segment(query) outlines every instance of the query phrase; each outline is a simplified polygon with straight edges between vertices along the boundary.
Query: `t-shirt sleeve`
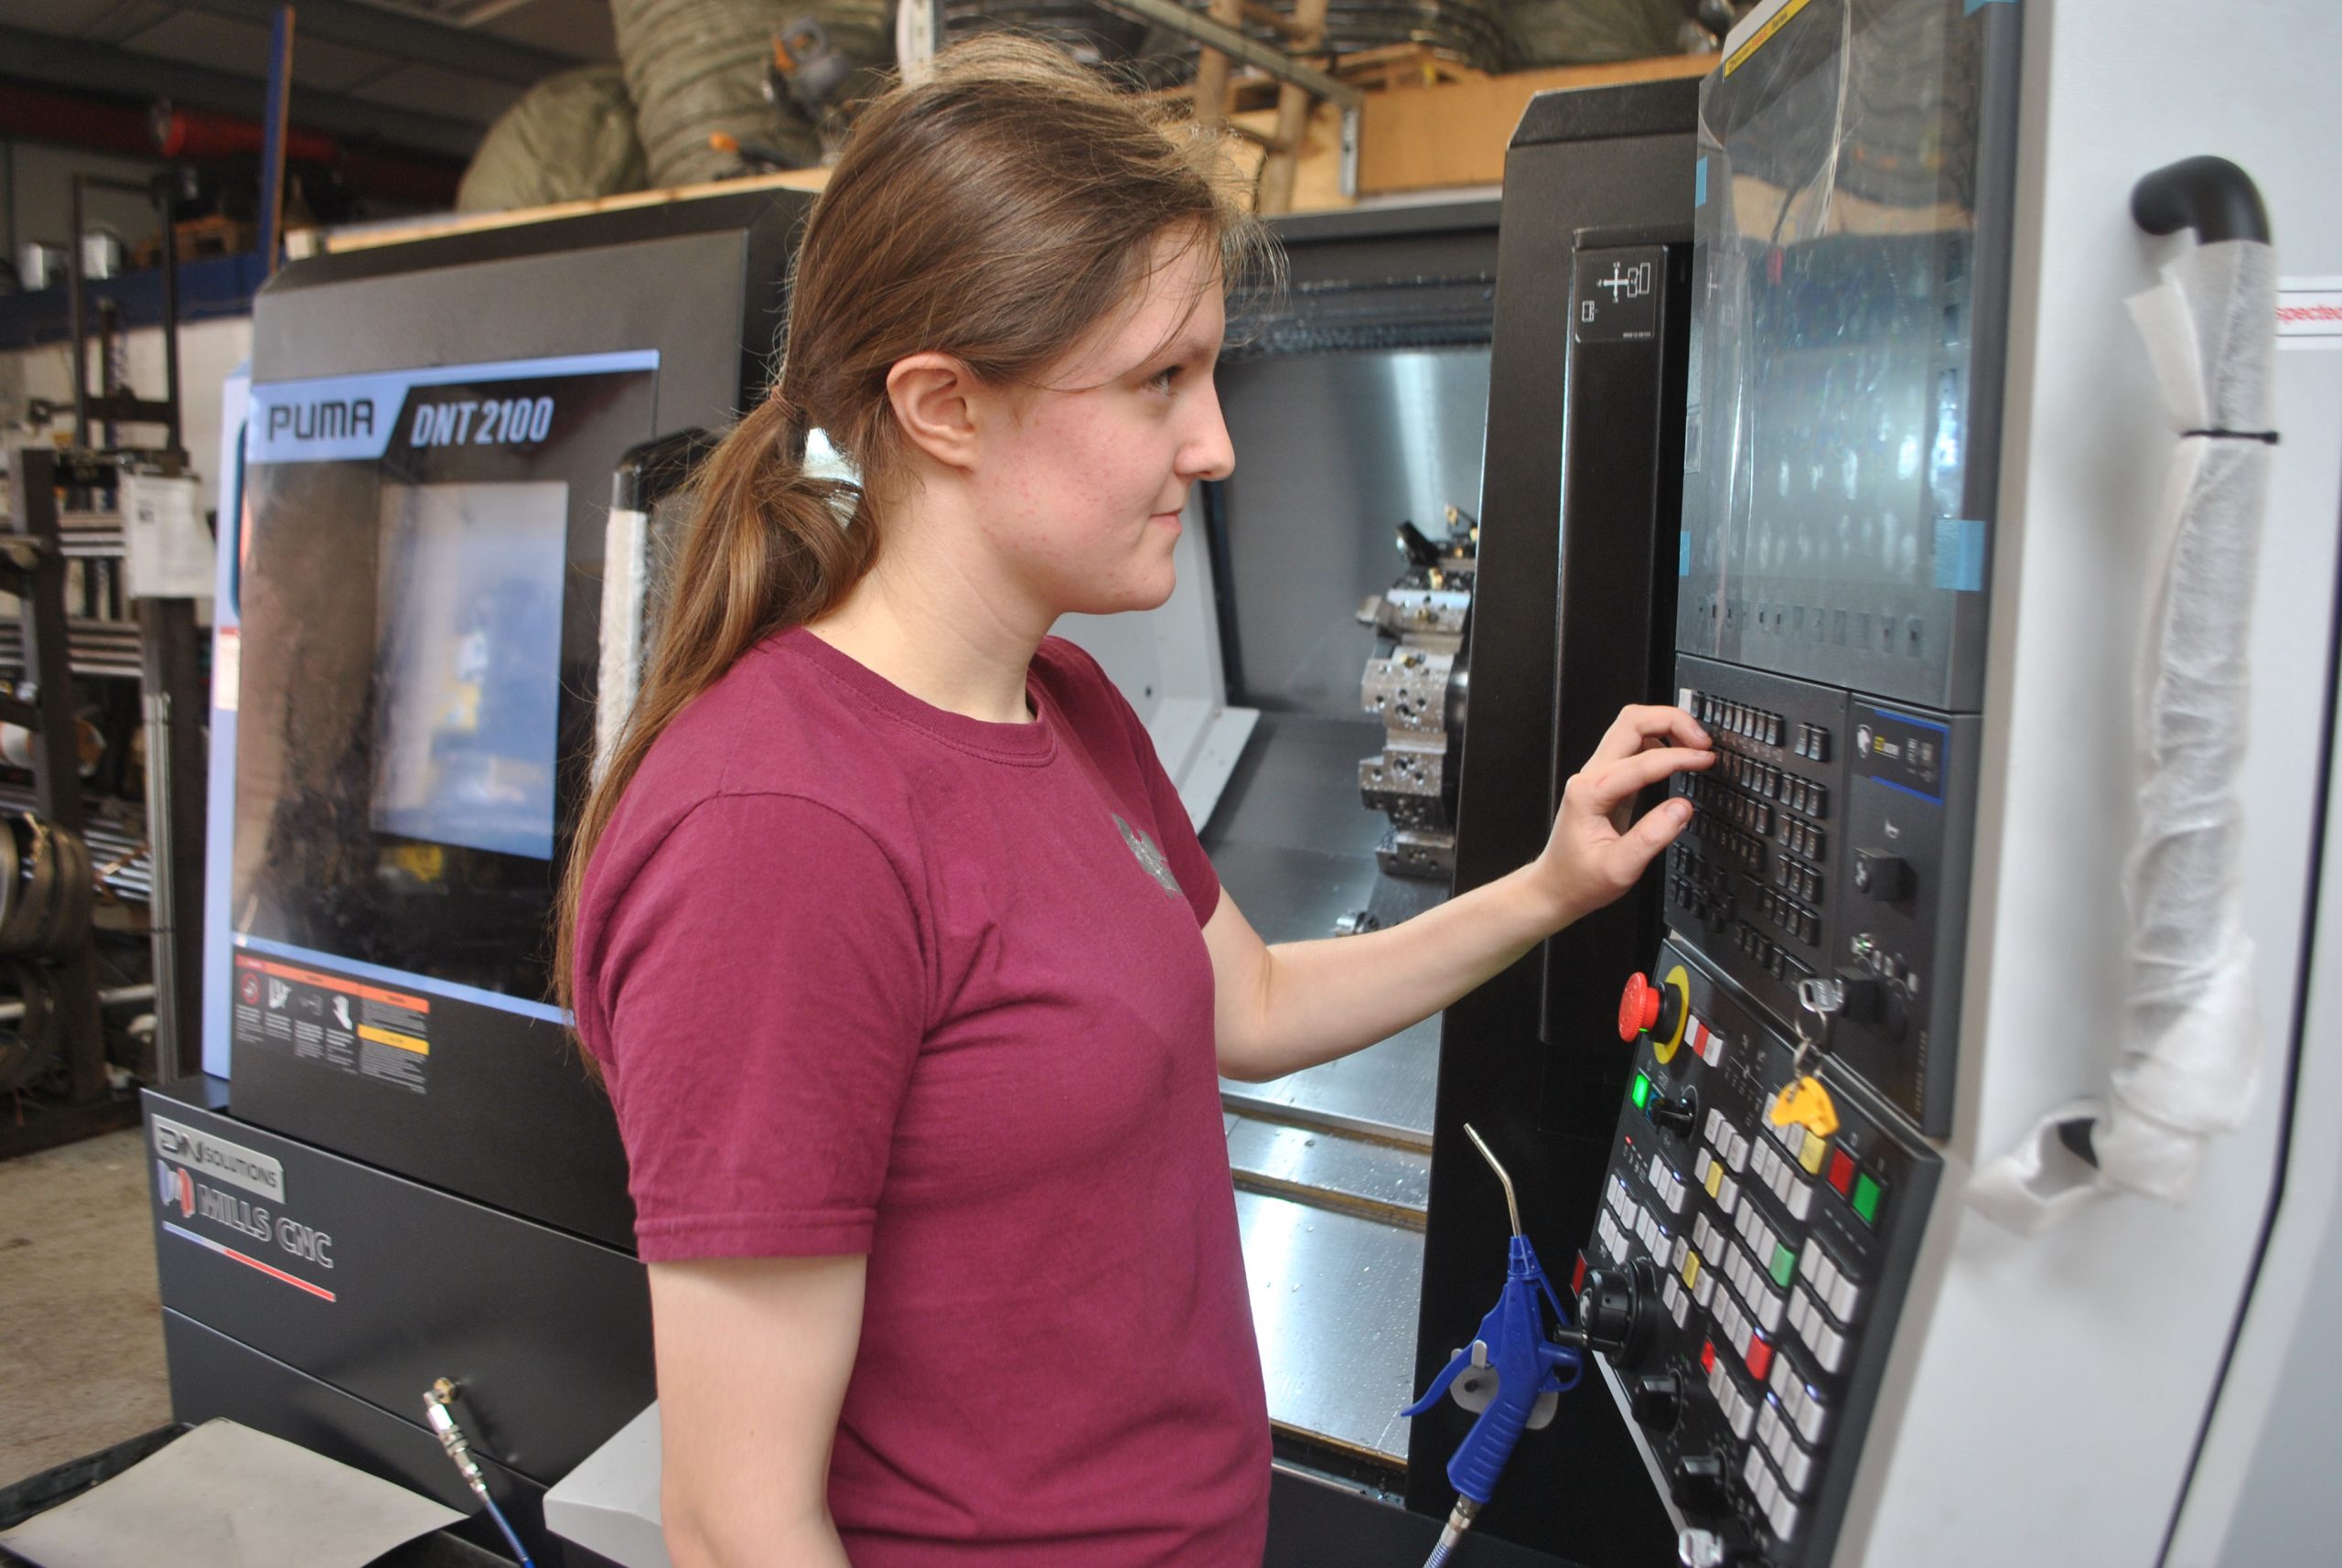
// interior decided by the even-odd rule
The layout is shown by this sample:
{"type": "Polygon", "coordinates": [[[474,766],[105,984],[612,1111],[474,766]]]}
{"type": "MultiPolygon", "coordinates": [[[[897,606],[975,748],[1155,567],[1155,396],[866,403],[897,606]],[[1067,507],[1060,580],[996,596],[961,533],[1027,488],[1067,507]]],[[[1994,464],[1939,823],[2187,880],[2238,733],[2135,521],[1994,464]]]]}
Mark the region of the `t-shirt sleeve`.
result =
{"type": "Polygon", "coordinates": [[[919,921],[897,866],[865,832],[826,806],[789,795],[720,796],[695,807],[647,858],[607,916],[594,983],[606,1024],[607,1075],[628,1162],[639,1253],[646,1262],[698,1258],[848,1254],[868,1251],[896,1120],[923,1036],[928,989],[919,921]]]}

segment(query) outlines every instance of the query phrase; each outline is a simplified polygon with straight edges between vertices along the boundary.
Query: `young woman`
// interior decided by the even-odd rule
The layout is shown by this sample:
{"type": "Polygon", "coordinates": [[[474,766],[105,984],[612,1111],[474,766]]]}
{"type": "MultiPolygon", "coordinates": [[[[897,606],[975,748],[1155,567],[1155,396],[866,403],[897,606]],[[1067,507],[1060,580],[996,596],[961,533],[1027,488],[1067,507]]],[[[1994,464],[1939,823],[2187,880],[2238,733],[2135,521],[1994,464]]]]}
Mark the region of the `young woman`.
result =
{"type": "Polygon", "coordinates": [[[1535,863],[1391,931],[1268,949],[1221,890],[1139,722],[1088,656],[1047,633],[1061,614],[1150,608],[1168,596],[1184,500],[1234,463],[1212,383],[1230,281],[1273,261],[1261,230],[1221,198],[1195,151],[1065,59],[1030,43],[983,42],[943,56],[928,82],[889,93],[864,114],[801,237],[779,384],[711,457],[658,651],[626,739],[584,814],[564,915],[562,985],[618,1109],[651,1287],[663,1430],[665,1530],[678,1565],[1256,1565],[1263,1544],[1270,1445],[1219,1111],[1217,1075],[1262,1080],[1357,1050],[1435,1011],[1633,882],[1689,817],[1680,801],[1628,824],[1636,791],[1710,759],[1706,737],[1677,709],[1628,709],[1569,789],[1550,844],[1535,863]],[[858,489],[808,477],[800,453],[817,426],[854,463],[858,489]]]}

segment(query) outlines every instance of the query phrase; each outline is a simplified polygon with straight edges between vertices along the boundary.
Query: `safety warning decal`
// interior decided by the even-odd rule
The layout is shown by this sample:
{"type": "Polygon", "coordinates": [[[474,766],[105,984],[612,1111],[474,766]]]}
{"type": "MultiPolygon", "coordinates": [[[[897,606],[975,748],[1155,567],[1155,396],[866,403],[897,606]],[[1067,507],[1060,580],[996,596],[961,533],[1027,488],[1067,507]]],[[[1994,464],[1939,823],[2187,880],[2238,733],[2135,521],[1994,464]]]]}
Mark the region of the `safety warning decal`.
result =
{"type": "Polygon", "coordinates": [[[2278,348],[2286,349],[2342,349],[2342,277],[2280,279],[2277,316],[2278,348]]]}
{"type": "Polygon", "coordinates": [[[231,1026],[236,1045],[289,1049],[295,1058],[420,1092],[426,1090],[431,1004],[427,998],[242,952],[234,959],[237,976],[231,1026]]]}

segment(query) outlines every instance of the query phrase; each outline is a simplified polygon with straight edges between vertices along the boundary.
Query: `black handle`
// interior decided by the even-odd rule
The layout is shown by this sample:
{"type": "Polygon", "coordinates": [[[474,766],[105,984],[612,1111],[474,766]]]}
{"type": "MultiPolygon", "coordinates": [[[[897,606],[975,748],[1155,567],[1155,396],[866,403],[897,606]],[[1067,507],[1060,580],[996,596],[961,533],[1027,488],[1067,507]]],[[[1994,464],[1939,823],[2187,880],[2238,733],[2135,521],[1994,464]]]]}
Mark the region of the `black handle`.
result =
{"type": "Polygon", "coordinates": [[[719,437],[703,428],[689,428],[638,445],[621,456],[614,474],[612,502],[613,510],[648,511],[684,482],[716,445],[719,437]]]}
{"type": "Polygon", "coordinates": [[[2201,156],[2184,159],[2147,174],[2134,185],[2131,204],[2133,218],[2143,230],[2162,236],[2187,227],[2195,230],[2199,244],[2236,239],[2269,244],[2270,230],[2265,206],[2251,177],[2234,163],[2218,156],[2201,156]]]}

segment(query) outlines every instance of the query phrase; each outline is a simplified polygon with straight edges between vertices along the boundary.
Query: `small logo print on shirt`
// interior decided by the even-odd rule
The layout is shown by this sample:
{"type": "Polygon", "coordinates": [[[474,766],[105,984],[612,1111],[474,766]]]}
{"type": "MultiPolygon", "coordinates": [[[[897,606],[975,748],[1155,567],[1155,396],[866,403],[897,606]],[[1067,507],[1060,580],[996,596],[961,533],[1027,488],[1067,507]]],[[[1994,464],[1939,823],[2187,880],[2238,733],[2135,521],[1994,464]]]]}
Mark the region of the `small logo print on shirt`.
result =
{"type": "Polygon", "coordinates": [[[1170,897],[1179,897],[1184,896],[1163,852],[1143,830],[1135,828],[1117,813],[1112,817],[1123,840],[1142,866],[1170,897]]]}

